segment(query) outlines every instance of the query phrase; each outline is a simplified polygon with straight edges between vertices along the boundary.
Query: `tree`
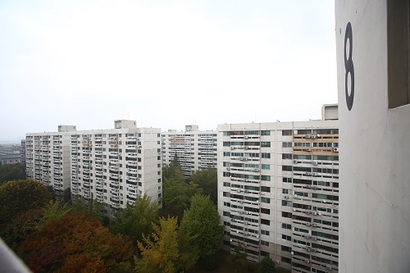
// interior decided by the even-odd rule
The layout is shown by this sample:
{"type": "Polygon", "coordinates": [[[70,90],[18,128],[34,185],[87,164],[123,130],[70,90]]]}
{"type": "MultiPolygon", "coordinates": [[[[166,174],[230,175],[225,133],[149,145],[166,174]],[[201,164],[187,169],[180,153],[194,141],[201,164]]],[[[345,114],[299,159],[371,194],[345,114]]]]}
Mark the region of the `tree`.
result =
{"type": "Polygon", "coordinates": [[[70,202],[71,200],[71,188],[66,188],[63,192],[63,202],[64,204],[70,202]]]}
{"type": "Polygon", "coordinates": [[[59,220],[61,218],[69,213],[72,209],[67,203],[63,205],[61,205],[59,201],[50,201],[50,203],[44,208],[42,217],[38,222],[35,227],[36,230],[40,230],[51,222],[59,220]]]}
{"type": "Polygon", "coordinates": [[[23,180],[10,181],[0,186],[0,234],[5,230],[6,226],[10,223],[12,219],[16,217],[21,213],[25,212],[31,209],[40,209],[45,207],[51,200],[51,195],[43,184],[31,179],[23,180]]]}
{"type": "Polygon", "coordinates": [[[247,261],[246,256],[244,249],[241,244],[237,244],[235,248],[234,253],[229,255],[228,260],[228,262],[233,269],[235,273],[242,272],[246,272],[250,271],[249,269],[249,265],[247,261]]]}
{"type": "Polygon", "coordinates": [[[147,237],[152,231],[152,223],[158,223],[158,208],[155,203],[151,202],[151,198],[147,196],[142,196],[144,197],[138,199],[134,205],[129,205],[124,209],[117,214],[110,227],[111,231],[114,233],[119,233],[127,235],[131,237],[134,241],[134,242],[142,240],[144,233],[147,237]]]}
{"type": "Polygon", "coordinates": [[[10,248],[12,248],[18,255],[20,245],[25,239],[29,235],[33,232],[36,231],[36,227],[38,223],[43,217],[43,209],[31,209],[21,213],[14,217],[8,225],[4,233],[3,238],[10,248]]]}
{"type": "Polygon", "coordinates": [[[217,170],[214,168],[208,168],[206,169],[197,171],[193,174],[191,178],[191,182],[198,185],[199,187],[203,189],[203,193],[210,196],[210,197],[214,204],[217,204],[217,170]]]}
{"type": "Polygon", "coordinates": [[[92,217],[102,223],[104,222],[102,211],[102,207],[100,203],[96,200],[88,201],[81,200],[81,198],[75,198],[71,200],[71,206],[73,211],[78,212],[86,212],[92,217]]]}
{"type": "Polygon", "coordinates": [[[136,271],[146,273],[158,273],[163,272],[167,273],[182,272],[192,267],[196,261],[196,257],[189,253],[190,237],[179,236],[177,220],[175,217],[169,217],[167,218],[161,218],[159,225],[153,225],[153,232],[150,237],[144,237],[142,242],[138,241],[137,245],[141,253],[139,257],[135,257],[136,271]]]}
{"type": "Polygon", "coordinates": [[[276,268],[275,262],[269,257],[264,257],[260,263],[258,272],[261,273],[274,273],[276,268]]]}
{"type": "Polygon", "coordinates": [[[14,164],[10,164],[0,165],[0,185],[4,184],[6,182],[13,180],[19,180],[26,179],[25,169],[25,165],[22,163],[18,163],[14,164]]]}
{"type": "Polygon", "coordinates": [[[171,178],[165,180],[163,184],[163,208],[162,212],[164,216],[168,215],[175,216],[179,219],[181,219],[185,210],[189,208],[190,204],[190,200],[193,195],[202,193],[202,189],[196,184],[192,183],[188,183],[174,179],[175,178],[171,178]]]}
{"type": "Polygon", "coordinates": [[[187,234],[194,236],[193,243],[198,249],[200,254],[199,260],[203,266],[209,269],[216,266],[216,255],[220,247],[223,235],[223,230],[219,222],[219,215],[217,209],[208,196],[201,195],[196,195],[192,196],[190,209],[185,212],[182,219],[180,229],[187,234]]]}
{"type": "Polygon", "coordinates": [[[30,234],[24,241],[21,246],[26,264],[35,272],[120,272],[127,268],[131,268],[131,264],[133,255],[131,242],[130,238],[120,235],[112,235],[107,228],[103,227],[101,223],[94,219],[84,212],[75,212],[66,215],[43,226],[37,231],[30,234]]]}
{"type": "Polygon", "coordinates": [[[167,180],[168,179],[173,179],[180,182],[183,182],[184,180],[183,172],[178,160],[178,157],[175,153],[175,156],[171,163],[167,166],[164,167],[162,171],[162,177],[163,181],[167,180]]]}
{"type": "Polygon", "coordinates": [[[151,236],[151,238],[143,236],[143,243],[138,241],[137,245],[141,253],[141,258],[135,258],[136,270],[137,272],[148,273],[154,273],[158,272],[172,273],[176,272],[177,265],[176,264],[180,256],[178,252],[177,231],[177,218],[161,218],[159,226],[154,224],[153,227],[154,231],[151,236]]]}
{"type": "Polygon", "coordinates": [[[177,180],[173,178],[169,178],[171,179],[166,179],[163,184],[163,204],[165,207],[172,206],[177,206],[182,208],[183,209],[187,209],[189,206],[189,198],[191,198],[187,195],[188,189],[188,184],[182,181],[182,182],[177,180]]]}

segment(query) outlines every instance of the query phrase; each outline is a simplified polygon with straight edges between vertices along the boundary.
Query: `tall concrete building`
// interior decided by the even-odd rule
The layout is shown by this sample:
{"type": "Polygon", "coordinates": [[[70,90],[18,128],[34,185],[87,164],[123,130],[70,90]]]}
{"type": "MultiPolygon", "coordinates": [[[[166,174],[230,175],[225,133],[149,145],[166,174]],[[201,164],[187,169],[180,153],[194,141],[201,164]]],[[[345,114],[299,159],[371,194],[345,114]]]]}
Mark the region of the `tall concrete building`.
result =
{"type": "Polygon", "coordinates": [[[341,137],[341,152],[340,179],[341,191],[340,224],[340,272],[346,273],[355,272],[410,272],[410,128],[409,47],[410,43],[409,18],[409,1],[397,0],[339,0],[335,2],[336,16],[336,34],[339,105],[341,137]]]}
{"type": "Polygon", "coordinates": [[[199,131],[198,125],[186,125],[185,131],[168,130],[168,132],[162,132],[162,144],[163,162],[164,166],[169,165],[176,155],[181,166],[185,178],[190,178],[195,171],[212,167],[216,167],[217,155],[217,132],[212,130],[204,131],[199,131]]]}
{"type": "Polygon", "coordinates": [[[30,133],[26,135],[25,147],[26,169],[26,176],[42,182],[46,185],[52,187],[55,193],[57,198],[62,198],[64,190],[70,187],[70,155],[69,151],[70,141],[70,133],[76,130],[76,126],[59,126],[58,132],[38,133],[30,133]]]}
{"type": "Polygon", "coordinates": [[[27,175],[53,187],[57,193],[62,194],[63,190],[70,187],[73,197],[80,197],[86,200],[96,199],[101,203],[106,205],[108,211],[112,209],[124,208],[128,204],[133,204],[138,196],[149,195],[155,203],[161,204],[162,190],[161,171],[162,167],[161,158],[161,140],[160,129],[146,128],[137,128],[135,121],[119,120],[115,123],[115,129],[83,130],[79,131],[73,126],[60,126],[58,132],[50,133],[27,134],[26,141],[26,157],[27,175]]]}
{"type": "Polygon", "coordinates": [[[294,272],[337,272],[338,264],[339,206],[339,135],[336,104],[323,107],[323,120],[299,122],[248,123],[244,124],[224,124],[218,126],[218,208],[224,227],[224,247],[234,252],[239,245],[250,260],[259,261],[265,256],[269,256],[282,267],[290,269],[294,272]]]}

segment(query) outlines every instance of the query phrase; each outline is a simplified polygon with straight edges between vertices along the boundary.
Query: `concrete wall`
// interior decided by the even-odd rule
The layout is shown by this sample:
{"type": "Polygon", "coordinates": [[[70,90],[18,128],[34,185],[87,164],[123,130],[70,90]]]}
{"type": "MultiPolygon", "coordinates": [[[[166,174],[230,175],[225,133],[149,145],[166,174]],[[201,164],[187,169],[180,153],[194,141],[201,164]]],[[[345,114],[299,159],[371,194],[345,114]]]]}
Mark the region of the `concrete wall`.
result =
{"type": "Polygon", "coordinates": [[[410,104],[389,110],[388,93],[398,91],[389,88],[389,73],[395,73],[388,69],[388,16],[387,5],[389,1],[379,0],[356,1],[352,0],[335,0],[336,16],[337,74],[338,82],[340,130],[340,157],[342,158],[340,168],[341,203],[340,216],[341,230],[340,235],[340,272],[410,272],[410,145],[410,104]],[[351,81],[351,73],[347,74],[348,80],[345,85],[346,70],[353,70],[349,66],[351,50],[355,82],[351,81]],[[349,39],[345,39],[349,34],[346,30],[349,22],[352,29],[351,49],[349,39]],[[353,102],[349,111],[347,97],[353,96],[353,102]],[[354,86],[354,94],[351,96],[352,82],[354,86]],[[346,84],[348,89],[346,94],[346,84]]]}

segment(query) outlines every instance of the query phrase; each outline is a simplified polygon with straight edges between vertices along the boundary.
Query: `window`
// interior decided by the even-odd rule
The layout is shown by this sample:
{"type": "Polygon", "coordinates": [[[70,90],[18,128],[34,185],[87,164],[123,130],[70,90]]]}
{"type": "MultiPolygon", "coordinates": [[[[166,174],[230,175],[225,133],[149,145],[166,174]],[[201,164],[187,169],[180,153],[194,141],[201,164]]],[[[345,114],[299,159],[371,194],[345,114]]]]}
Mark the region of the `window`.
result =
{"type": "Polygon", "coordinates": [[[292,171],[292,166],[284,165],[282,167],[282,171],[292,171]]]}
{"type": "Polygon", "coordinates": [[[269,136],[270,135],[270,131],[268,130],[262,130],[261,133],[261,135],[269,136]]]}
{"type": "Polygon", "coordinates": [[[291,236],[285,235],[283,233],[282,238],[284,240],[291,241],[291,236]]]}
{"type": "Polygon", "coordinates": [[[282,217],[285,218],[292,218],[292,213],[286,212],[282,212],[282,217]]]}
{"type": "Polygon", "coordinates": [[[245,131],[245,135],[259,135],[259,132],[257,131],[245,131]]]}
{"type": "Polygon", "coordinates": [[[292,159],[292,154],[282,154],[282,159],[292,159]]]}
{"type": "Polygon", "coordinates": [[[265,219],[261,219],[261,224],[266,225],[270,226],[268,225],[270,225],[270,221],[265,219]]]}
{"type": "Polygon", "coordinates": [[[289,192],[289,190],[287,189],[282,189],[282,193],[284,194],[288,194],[289,192]]]}
{"type": "Polygon", "coordinates": [[[291,201],[282,200],[282,206],[291,206],[291,201]]]}
{"type": "Polygon", "coordinates": [[[297,134],[311,134],[311,130],[309,129],[306,129],[302,130],[297,130],[297,134]]]}
{"type": "Polygon", "coordinates": [[[285,148],[291,148],[292,146],[292,142],[282,142],[282,147],[285,148]]]}
{"type": "Polygon", "coordinates": [[[262,244],[260,245],[269,246],[269,242],[261,240],[260,242],[262,244]]]}
{"type": "Polygon", "coordinates": [[[264,181],[271,181],[271,177],[267,175],[261,175],[261,180],[264,181]]]}
{"type": "Polygon", "coordinates": [[[291,264],[291,259],[290,258],[282,257],[281,258],[281,262],[289,264],[291,264]]]}
{"type": "Polygon", "coordinates": [[[266,170],[270,170],[270,165],[268,164],[262,164],[262,169],[266,170]]]}
{"type": "Polygon", "coordinates": [[[282,178],[284,179],[282,179],[284,183],[292,183],[292,178],[284,177],[282,178]]]}
{"type": "Polygon", "coordinates": [[[262,208],[261,209],[261,213],[270,215],[270,209],[262,208]]]}
{"type": "Polygon", "coordinates": [[[264,203],[270,203],[270,199],[265,197],[261,197],[261,202],[264,203]]]}
{"type": "Polygon", "coordinates": [[[262,153],[261,156],[262,154],[262,158],[271,158],[270,155],[270,153],[262,153]]]}
{"type": "Polygon", "coordinates": [[[409,23],[410,19],[409,12],[409,1],[405,1],[387,0],[387,21],[388,55],[387,59],[388,63],[388,105],[390,109],[410,103],[410,91],[409,84],[410,74],[409,68],[410,62],[409,58],[410,56],[409,52],[410,46],[409,40],[410,36],[409,23]]]}
{"type": "Polygon", "coordinates": [[[268,235],[270,234],[269,231],[265,230],[261,230],[261,234],[264,235],[270,236],[268,235]]]}
{"type": "Polygon", "coordinates": [[[261,142],[261,147],[271,147],[271,142],[261,142]]]}
{"type": "Polygon", "coordinates": [[[291,225],[290,224],[282,223],[282,229],[291,229],[291,225]]]}
{"type": "Polygon", "coordinates": [[[262,186],[261,187],[261,191],[264,192],[270,192],[270,187],[262,186]]]}
{"type": "Polygon", "coordinates": [[[282,130],[282,136],[288,136],[292,135],[292,130],[282,130]]]}

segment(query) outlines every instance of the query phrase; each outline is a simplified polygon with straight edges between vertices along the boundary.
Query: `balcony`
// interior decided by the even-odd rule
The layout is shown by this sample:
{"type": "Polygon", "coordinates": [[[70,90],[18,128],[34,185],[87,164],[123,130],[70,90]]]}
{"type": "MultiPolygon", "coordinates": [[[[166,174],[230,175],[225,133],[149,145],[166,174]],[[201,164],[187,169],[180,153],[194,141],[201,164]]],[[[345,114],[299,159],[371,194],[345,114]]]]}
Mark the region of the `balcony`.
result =
{"type": "Polygon", "coordinates": [[[109,174],[109,178],[115,180],[116,182],[119,178],[119,175],[117,174],[109,174]]]}
{"type": "Polygon", "coordinates": [[[137,182],[139,179],[136,177],[129,176],[128,178],[127,176],[127,181],[133,182],[137,182]]]}

